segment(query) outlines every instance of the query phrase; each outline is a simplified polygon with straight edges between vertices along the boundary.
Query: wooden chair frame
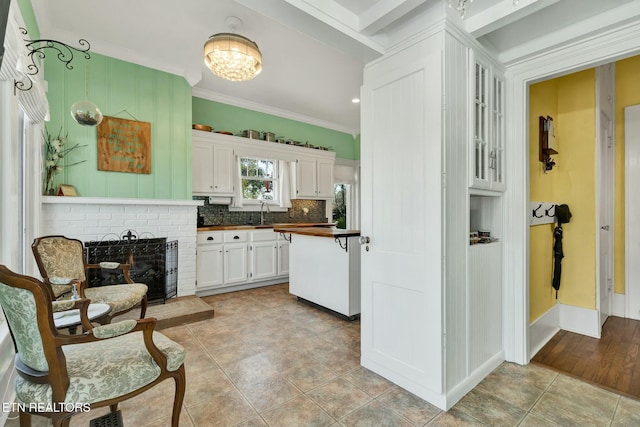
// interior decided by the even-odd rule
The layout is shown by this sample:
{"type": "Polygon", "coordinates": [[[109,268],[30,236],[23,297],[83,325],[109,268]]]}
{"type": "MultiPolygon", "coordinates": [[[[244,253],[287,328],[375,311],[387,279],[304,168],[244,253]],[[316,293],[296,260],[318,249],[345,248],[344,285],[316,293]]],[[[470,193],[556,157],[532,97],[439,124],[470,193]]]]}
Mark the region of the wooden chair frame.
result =
{"type": "MultiPolygon", "coordinates": [[[[61,238],[68,241],[77,242],[81,248],[85,248],[83,242],[77,239],[70,238],[62,235],[49,235],[36,238],[32,244],[32,250],[39,270],[45,284],[52,285],[38,249],[41,241],[50,238],[61,238]]],[[[101,269],[100,264],[88,264],[82,259],[85,271],[85,280],[76,277],[72,282],[79,282],[78,291],[81,298],[86,298],[84,291],[87,286],[88,271],[91,269],[101,269]]],[[[137,307],[137,305],[128,309],[117,312],[111,312],[94,321],[98,323],[110,323],[115,316],[128,312],[137,307]]],[[[134,282],[130,276],[130,264],[120,263],[118,268],[122,269],[126,283],[133,284],[134,282]]],[[[141,310],[140,319],[144,319],[147,308],[147,295],[145,294],[139,305],[141,310]]],[[[52,288],[49,287],[49,290],[54,300],[52,288]]]]}
{"type": "MultiPolygon", "coordinates": [[[[16,367],[19,375],[31,382],[50,384],[52,390],[53,402],[65,402],[65,397],[70,383],[66,365],[66,360],[61,346],[94,342],[100,340],[92,334],[93,327],[87,316],[87,311],[90,300],[84,298],[75,301],[74,307],[80,310],[82,324],[86,331],[83,335],[68,335],[59,333],[54,324],[51,291],[47,285],[37,279],[12,272],[3,265],[0,265],[0,282],[10,286],[30,291],[33,295],[36,306],[38,328],[40,332],[46,360],[49,368],[48,372],[35,371],[17,362],[16,367]]],[[[154,344],[152,336],[156,323],[155,318],[137,320],[137,325],[129,333],[142,331],[145,345],[147,350],[161,370],[160,376],[144,387],[113,399],[92,403],[91,408],[109,406],[112,412],[117,410],[118,403],[142,393],[168,378],[174,378],[175,390],[171,427],[178,427],[180,414],[186,388],[186,378],[184,364],[175,371],[167,371],[167,358],[154,344]]],[[[41,415],[52,419],[54,427],[69,427],[70,418],[75,414],[71,412],[59,412],[49,413],[20,411],[20,427],[31,427],[31,415],[41,415]]],[[[18,353],[15,358],[19,360],[18,353]]]]}

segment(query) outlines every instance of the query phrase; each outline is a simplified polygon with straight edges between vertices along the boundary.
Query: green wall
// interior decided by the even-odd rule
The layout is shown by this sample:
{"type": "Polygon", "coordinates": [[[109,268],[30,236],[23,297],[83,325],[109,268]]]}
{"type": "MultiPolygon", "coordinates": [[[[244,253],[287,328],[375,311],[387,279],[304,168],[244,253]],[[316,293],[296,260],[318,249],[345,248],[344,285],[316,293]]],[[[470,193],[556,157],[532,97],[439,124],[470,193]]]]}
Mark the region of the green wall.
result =
{"type": "Polygon", "coordinates": [[[17,0],[17,3],[26,26],[26,28],[28,31],[28,39],[40,39],[40,33],[32,6],[31,1],[29,0],[17,0]]]}
{"type": "Polygon", "coordinates": [[[193,123],[209,125],[218,130],[230,131],[236,134],[246,129],[250,129],[273,132],[278,136],[303,142],[308,142],[312,145],[330,147],[336,152],[336,157],[351,160],[359,159],[359,137],[356,139],[350,134],[308,124],[301,122],[208,100],[193,96],[193,123]]]}
{"type": "Polygon", "coordinates": [[[67,133],[71,144],[78,142],[87,146],[72,152],[66,160],[66,165],[82,160],[87,161],[65,169],[57,174],[56,184],[64,183],[74,185],[79,196],[154,199],[191,199],[191,88],[184,78],[145,67],[93,53],[89,61],[85,61],[83,56],[76,56],[72,64],[74,70],[69,70],[53,55],[47,57],[45,63],[45,77],[48,82],[48,97],[50,105],[51,121],[46,125],[49,132],[56,135],[61,127],[67,133]],[[72,120],[69,109],[74,102],[85,99],[85,63],[88,64],[88,98],[98,105],[104,115],[147,122],[151,122],[151,174],[97,171],[97,128],[80,126],[72,120]]]}

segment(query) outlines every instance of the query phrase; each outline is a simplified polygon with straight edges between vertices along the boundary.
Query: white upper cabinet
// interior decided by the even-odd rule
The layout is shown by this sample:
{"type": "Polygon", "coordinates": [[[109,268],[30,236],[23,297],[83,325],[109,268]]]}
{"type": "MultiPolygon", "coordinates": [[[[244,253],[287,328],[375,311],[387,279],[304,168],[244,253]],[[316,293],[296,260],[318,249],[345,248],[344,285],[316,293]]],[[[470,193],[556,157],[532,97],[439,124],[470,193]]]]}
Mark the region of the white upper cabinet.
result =
{"type": "Polygon", "coordinates": [[[192,194],[198,196],[210,196],[233,197],[237,176],[237,157],[244,157],[281,160],[285,162],[296,162],[296,169],[290,178],[296,180],[296,193],[290,198],[313,199],[328,199],[333,198],[333,174],[336,152],[303,147],[281,144],[201,131],[192,130],[192,194]]]}
{"type": "Polygon", "coordinates": [[[219,145],[209,142],[197,141],[193,141],[192,148],[192,193],[198,195],[233,196],[233,161],[234,157],[232,148],[223,145],[219,145]]]}
{"type": "Polygon", "coordinates": [[[192,192],[195,194],[212,194],[214,185],[213,150],[213,144],[196,141],[194,141],[192,145],[192,192]]]}
{"type": "Polygon", "coordinates": [[[314,199],[327,199],[333,197],[333,186],[334,178],[333,174],[334,164],[334,160],[317,159],[298,159],[296,162],[296,193],[294,198],[303,199],[307,198],[314,199]]]}
{"type": "Polygon", "coordinates": [[[470,163],[470,188],[504,191],[505,187],[504,167],[505,111],[505,82],[503,76],[481,55],[472,50],[470,63],[471,91],[471,120],[470,163]]]}

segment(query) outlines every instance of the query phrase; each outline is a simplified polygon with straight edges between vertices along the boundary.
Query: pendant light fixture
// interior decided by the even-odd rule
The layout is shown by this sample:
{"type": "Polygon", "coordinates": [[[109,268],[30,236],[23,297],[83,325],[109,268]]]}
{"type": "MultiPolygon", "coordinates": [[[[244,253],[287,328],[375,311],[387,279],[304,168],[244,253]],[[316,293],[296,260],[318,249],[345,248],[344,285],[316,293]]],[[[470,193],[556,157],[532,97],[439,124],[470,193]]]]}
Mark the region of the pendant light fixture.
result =
{"type": "Polygon", "coordinates": [[[88,100],[88,59],[85,62],[85,99],[76,102],[71,106],[70,111],[72,118],[79,124],[85,126],[94,127],[101,123],[103,119],[103,115],[96,104],[88,100]]]}
{"type": "Polygon", "coordinates": [[[220,33],[212,35],[206,42],[204,46],[204,61],[206,66],[215,74],[224,79],[232,81],[244,81],[252,79],[262,71],[262,55],[256,43],[245,37],[234,32],[241,27],[242,21],[236,17],[230,16],[225,19],[225,22],[232,32],[228,33],[220,33]]]}

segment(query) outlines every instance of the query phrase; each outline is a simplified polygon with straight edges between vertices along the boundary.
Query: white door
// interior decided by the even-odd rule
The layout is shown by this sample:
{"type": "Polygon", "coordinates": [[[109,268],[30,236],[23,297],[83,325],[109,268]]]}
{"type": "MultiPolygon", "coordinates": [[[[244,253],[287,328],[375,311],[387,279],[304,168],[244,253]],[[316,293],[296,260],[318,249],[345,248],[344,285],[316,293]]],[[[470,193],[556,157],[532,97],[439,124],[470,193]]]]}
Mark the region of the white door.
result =
{"type": "Polygon", "coordinates": [[[613,225],[614,191],[615,152],[613,142],[613,132],[612,121],[605,114],[601,112],[599,135],[599,167],[600,173],[598,185],[599,189],[599,274],[599,299],[600,327],[605,321],[612,312],[613,288],[613,225]]]}
{"type": "Polygon", "coordinates": [[[442,392],[443,365],[442,358],[442,238],[441,99],[441,71],[440,37],[436,36],[420,42],[365,69],[365,81],[362,91],[362,220],[361,231],[364,239],[369,238],[369,243],[361,246],[361,299],[362,365],[419,395],[442,392]]]}
{"type": "Polygon", "coordinates": [[[640,181],[640,105],[633,105],[625,108],[625,219],[625,284],[626,318],[640,320],[640,193],[637,186],[640,181]]]}

